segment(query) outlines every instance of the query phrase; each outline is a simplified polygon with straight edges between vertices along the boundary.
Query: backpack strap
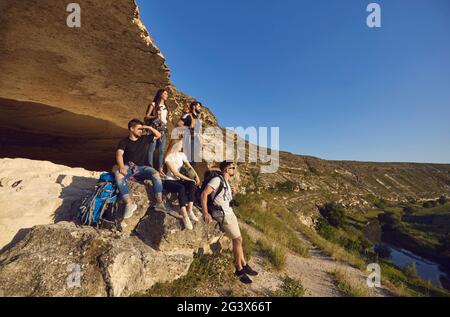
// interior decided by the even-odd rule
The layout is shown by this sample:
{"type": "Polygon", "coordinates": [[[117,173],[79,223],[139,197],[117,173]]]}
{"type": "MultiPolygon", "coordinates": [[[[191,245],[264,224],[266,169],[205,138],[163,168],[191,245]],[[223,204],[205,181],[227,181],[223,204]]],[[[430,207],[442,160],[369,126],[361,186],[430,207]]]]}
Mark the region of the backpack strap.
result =
{"type": "Polygon", "coordinates": [[[224,190],[225,186],[225,181],[222,175],[218,175],[220,176],[216,176],[220,179],[220,183],[218,188],[215,193],[212,197],[212,202],[214,202],[215,198],[224,190]]]}

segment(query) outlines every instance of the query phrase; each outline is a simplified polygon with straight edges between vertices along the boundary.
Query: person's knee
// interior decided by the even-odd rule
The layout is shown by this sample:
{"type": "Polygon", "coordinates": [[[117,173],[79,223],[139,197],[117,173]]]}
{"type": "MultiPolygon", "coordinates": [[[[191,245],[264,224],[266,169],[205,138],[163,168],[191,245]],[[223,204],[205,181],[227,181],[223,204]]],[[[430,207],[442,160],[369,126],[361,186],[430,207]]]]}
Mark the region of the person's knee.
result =
{"type": "Polygon", "coordinates": [[[153,178],[159,180],[161,179],[160,173],[158,172],[154,172],[156,173],[152,174],[153,178]]]}

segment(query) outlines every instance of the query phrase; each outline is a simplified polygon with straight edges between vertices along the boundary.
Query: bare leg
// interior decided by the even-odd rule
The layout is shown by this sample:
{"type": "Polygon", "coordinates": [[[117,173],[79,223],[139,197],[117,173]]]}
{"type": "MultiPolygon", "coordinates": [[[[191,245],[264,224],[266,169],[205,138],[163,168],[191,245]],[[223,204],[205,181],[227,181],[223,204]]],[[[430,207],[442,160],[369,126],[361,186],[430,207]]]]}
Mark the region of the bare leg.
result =
{"type": "Polygon", "coordinates": [[[189,202],[188,204],[188,208],[187,212],[189,213],[193,211],[193,202],[189,202]]]}
{"type": "Polygon", "coordinates": [[[187,211],[185,206],[184,206],[180,208],[180,212],[183,217],[188,217],[187,211]]]}
{"type": "Polygon", "coordinates": [[[245,265],[244,253],[243,252],[242,239],[240,236],[239,238],[233,239],[233,253],[235,261],[235,266],[238,271],[241,271],[245,265]]]}

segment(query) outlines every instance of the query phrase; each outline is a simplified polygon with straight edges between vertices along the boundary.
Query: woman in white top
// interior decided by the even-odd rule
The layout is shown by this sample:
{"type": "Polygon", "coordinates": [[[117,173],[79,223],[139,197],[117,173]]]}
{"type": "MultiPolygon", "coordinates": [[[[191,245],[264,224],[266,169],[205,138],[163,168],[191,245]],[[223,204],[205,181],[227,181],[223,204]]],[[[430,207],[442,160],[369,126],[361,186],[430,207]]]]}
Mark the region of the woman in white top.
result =
{"type": "Polygon", "coordinates": [[[167,154],[165,158],[165,163],[168,170],[166,178],[163,182],[163,186],[165,191],[178,194],[178,199],[180,207],[180,212],[183,217],[183,221],[186,229],[193,230],[192,221],[197,223],[198,219],[193,211],[193,206],[195,199],[196,190],[200,183],[200,179],[195,171],[192,167],[182,149],[182,139],[178,140],[173,140],[170,146],[167,154]],[[195,175],[195,179],[191,179],[179,172],[184,165],[189,169],[191,169],[195,175]]]}
{"type": "Polygon", "coordinates": [[[150,144],[148,156],[149,166],[154,167],[153,164],[154,153],[157,148],[158,150],[158,169],[161,175],[164,175],[163,171],[163,167],[164,149],[165,148],[167,131],[168,121],[171,120],[172,114],[168,107],[166,105],[169,95],[168,91],[164,89],[160,89],[156,94],[152,104],[149,105],[147,109],[146,114],[144,121],[146,124],[155,128],[161,133],[161,137],[150,144]]]}

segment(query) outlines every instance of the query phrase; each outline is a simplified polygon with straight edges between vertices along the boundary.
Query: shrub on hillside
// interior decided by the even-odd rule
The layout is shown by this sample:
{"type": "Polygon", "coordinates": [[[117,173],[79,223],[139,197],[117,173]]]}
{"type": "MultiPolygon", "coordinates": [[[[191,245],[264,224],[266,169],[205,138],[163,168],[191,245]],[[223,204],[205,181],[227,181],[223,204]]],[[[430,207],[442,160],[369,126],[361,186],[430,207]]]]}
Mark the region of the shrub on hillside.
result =
{"type": "Polygon", "coordinates": [[[400,226],[401,224],[401,217],[399,214],[391,212],[385,212],[385,213],[378,215],[378,220],[382,223],[388,228],[386,229],[394,229],[400,226]]]}
{"type": "Polygon", "coordinates": [[[377,207],[379,209],[385,209],[387,206],[387,202],[383,199],[378,199],[378,200],[374,202],[375,207],[377,207]]]}
{"type": "Polygon", "coordinates": [[[316,228],[319,234],[324,238],[329,241],[335,241],[336,239],[336,234],[335,230],[328,222],[325,218],[319,218],[317,222],[316,228]]]}
{"type": "Polygon", "coordinates": [[[335,227],[341,227],[345,222],[345,211],[343,207],[342,206],[335,203],[327,203],[322,207],[320,208],[320,212],[324,218],[328,221],[329,224],[335,227]]]}
{"type": "Polygon", "coordinates": [[[447,198],[445,196],[441,196],[438,200],[439,204],[443,205],[447,203],[447,198]]]}
{"type": "Polygon", "coordinates": [[[413,262],[406,265],[403,270],[404,274],[409,278],[416,278],[418,277],[416,268],[416,264],[417,263],[413,262]]]}
{"type": "Polygon", "coordinates": [[[294,191],[296,187],[296,183],[288,180],[284,182],[278,182],[276,186],[276,189],[279,191],[288,192],[292,192],[294,191]]]}

